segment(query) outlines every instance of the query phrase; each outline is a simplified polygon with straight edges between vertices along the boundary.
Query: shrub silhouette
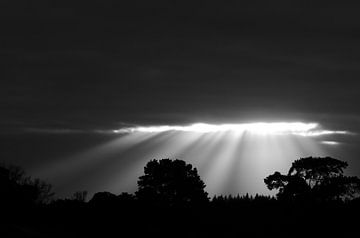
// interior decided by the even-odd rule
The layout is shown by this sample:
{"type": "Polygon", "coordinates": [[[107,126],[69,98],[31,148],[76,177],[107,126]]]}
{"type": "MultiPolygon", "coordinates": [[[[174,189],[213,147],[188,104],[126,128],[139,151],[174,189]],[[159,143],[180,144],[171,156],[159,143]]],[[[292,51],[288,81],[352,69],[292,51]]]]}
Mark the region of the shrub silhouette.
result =
{"type": "Polygon", "coordinates": [[[345,162],[329,157],[318,158],[309,157],[294,161],[287,175],[276,172],[263,179],[269,190],[275,189],[279,190],[277,197],[281,199],[314,199],[326,201],[330,200],[334,200],[354,198],[360,191],[360,179],[356,177],[343,176],[343,170],[349,165],[345,162]]]}
{"type": "Polygon", "coordinates": [[[148,162],[144,169],[145,175],[141,176],[138,181],[138,190],[135,194],[139,200],[153,202],[170,205],[198,204],[203,203],[208,201],[208,194],[204,191],[205,185],[199,176],[196,168],[193,168],[191,164],[187,164],[181,160],[161,159],[163,160],[152,160],[148,162]]]}

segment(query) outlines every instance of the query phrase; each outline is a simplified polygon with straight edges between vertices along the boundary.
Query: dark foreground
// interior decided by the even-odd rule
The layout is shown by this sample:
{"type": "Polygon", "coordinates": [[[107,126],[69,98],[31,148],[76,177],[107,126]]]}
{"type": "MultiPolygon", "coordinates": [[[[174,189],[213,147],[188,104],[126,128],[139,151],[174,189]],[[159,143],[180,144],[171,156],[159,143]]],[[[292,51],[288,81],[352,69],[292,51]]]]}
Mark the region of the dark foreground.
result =
{"type": "Polygon", "coordinates": [[[343,176],[343,170],[348,163],[330,157],[320,158],[309,157],[294,161],[288,173],[284,175],[276,172],[263,180],[269,189],[278,189],[277,199],[263,195],[228,197],[215,197],[209,201],[204,182],[200,178],[195,168],[181,160],[152,160],[144,167],[144,175],[138,179],[138,191],[133,194],[123,193],[116,195],[109,192],[98,192],[86,203],[86,191],[76,192],[71,198],[54,200],[50,185],[39,180],[26,177],[21,169],[14,167],[0,167],[0,238],[15,237],[87,237],[225,237],[358,237],[360,210],[360,178],[343,176]]]}
{"type": "Polygon", "coordinates": [[[120,237],[356,237],[359,233],[360,201],[356,200],[348,203],[337,202],[319,203],[314,202],[310,203],[296,202],[298,203],[280,202],[274,199],[245,199],[216,199],[209,203],[191,207],[187,206],[170,206],[142,203],[135,200],[131,200],[114,203],[109,202],[103,203],[88,203],[72,200],[64,200],[48,205],[40,207],[7,209],[3,210],[1,217],[1,224],[0,237],[120,237]]]}

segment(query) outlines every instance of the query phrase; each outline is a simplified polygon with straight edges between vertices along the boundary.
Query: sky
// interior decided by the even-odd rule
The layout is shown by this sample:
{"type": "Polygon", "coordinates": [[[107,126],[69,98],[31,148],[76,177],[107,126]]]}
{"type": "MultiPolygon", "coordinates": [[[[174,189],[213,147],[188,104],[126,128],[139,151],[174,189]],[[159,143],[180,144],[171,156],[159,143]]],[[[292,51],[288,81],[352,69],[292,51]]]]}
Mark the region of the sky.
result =
{"type": "Polygon", "coordinates": [[[360,115],[360,43],[360,4],[346,1],[226,1],[133,1],[129,3],[108,0],[96,1],[37,1],[14,0],[0,2],[0,20],[1,24],[0,53],[0,161],[23,166],[31,175],[40,177],[52,183],[58,195],[67,195],[78,190],[109,190],[113,192],[132,191],[136,188],[136,180],[147,160],[171,156],[179,156],[197,166],[211,193],[225,193],[266,192],[261,177],[267,172],[284,169],[300,156],[330,155],[349,162],[349,173],[360,175],[359,149],[360,115]],[[347,135],[336,134],[318,138],[271,138],[269,143],[256,136],[241,139],[220,135],[200,137],[188,132],[140,133],[126,134],[110,133],[115,130],[140,126],[178,125],[184,126],[199,122],[217,125],[227,123],[280,122],[316,122],[325,130],[348,131],[347,135]],[[259,175],[252,177],[244,172],[251,163],[239,164],[236,170],[230,172],[223,166],[234,164],[233,156],[254,157],[253,162],[262,157],[275,157],[282,151],[288,158],[285,164],[264,159],[253,165],[257,168],[269,164],[259,175]],[[217,173],[234,175],[221,185],[215,178],[217,173]],[[206,154],[213,159],[208,167],[201,162],[206,154]],[[226,163],[221,159],[230,149],[234,152],[226,163]],[[222,148],[220,154],[210,153],[212,148],[222,148]],[[283,149],[274,152],[274,143],[283,149]],[[265,154],[256,156],[260,147],[265,154]],[[247,149],[236,142],[249,144],[247,149]],[[304,150],[296,144],[306,145],[304,150]]]}

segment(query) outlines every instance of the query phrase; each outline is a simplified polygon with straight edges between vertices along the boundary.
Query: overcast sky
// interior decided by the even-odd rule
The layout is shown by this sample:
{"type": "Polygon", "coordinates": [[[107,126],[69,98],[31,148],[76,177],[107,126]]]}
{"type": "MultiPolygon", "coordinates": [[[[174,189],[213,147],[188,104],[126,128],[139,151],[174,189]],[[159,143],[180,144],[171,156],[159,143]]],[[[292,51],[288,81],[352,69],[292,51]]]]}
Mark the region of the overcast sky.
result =
{"type": "MultiPolygon", "coordinates": [[[[1,35],[0,40],[0,95],[1,160],[14,162],[29,168],[36,162],[81,150],[108,139],[105,135],[63,135],[71,132],[114,129],[127,125],[185,124],[195,122],[209,122],[214,123],[252,121],[314,121],[334,130],[347,130],[355,133],[360,132],[360,5],[344,1],[226,1],[175,1],[171,4],[167,1],[93,1],[38,1],[12,0],[0,2],[1,35]]],[[[360,158],[356,146],[360,141],[356,135],[345,142],[350,145],[345,152],[338,154],[360,158]]]]}

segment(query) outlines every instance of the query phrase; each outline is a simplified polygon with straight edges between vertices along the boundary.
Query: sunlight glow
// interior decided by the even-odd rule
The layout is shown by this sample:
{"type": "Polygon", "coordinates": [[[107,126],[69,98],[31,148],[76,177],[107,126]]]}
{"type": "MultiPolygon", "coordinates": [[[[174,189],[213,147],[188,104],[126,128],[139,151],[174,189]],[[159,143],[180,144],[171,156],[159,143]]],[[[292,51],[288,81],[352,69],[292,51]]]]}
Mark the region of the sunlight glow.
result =
{"type": "Polygon", "coordinates": [[[197,123],[185,126],[181,126],[177,125],[173,126],[166,125],[158,126],[147,126],[131,127],[114,130],[113,133],[131,133],[135,132],[154,133],[158,133],[172,131],[204,133],[229,132],[241,133],[248,132],[258,134],[263,134],[267,135],[270,134],[277,135],[281,134],[290,135],[311,136],[312,137],[324,135],[335,134],[347,134],[347,131],[341,131],[321,130],[318,123],[289,122],[273,122],[269,123],[263,122],[257,122],[253,123],[231,124],[223,124],[215,125],[217,124],[197,123]]]}
{"type": "Polygon", "coordinates": [[[115,139],[112,135],[108,141],[92,148],[69,156],[41,164],[35,172],[38,176],[51,181],[63,181],[58,186],[76,191],[80,188],[86,186],[82,183],[92,184],[93,191],[107,190],[115,193],[136,191],[136,181],[143,173],[143,169],[148,160],[167,158],[184,160],[197,168],[201,177],[207,186],[206,190],[210,195],[223,194],[235,194],[247,192],[251,194],[262,193],[269,193],[263,181],[266,176],[276,171],[286,173],[293,160],[313,155],[321,157],[331,155],[331,149],[336,149],[343,143],[341,137],[345,135],[351,135],[355,133],[348,131],[330,130],[317,123],[291,122],[256,122],[252,123],[232,124],[216,124],[198,123],[186,125],[134,126],[111,131],[110,130],[98,131],[95,133],[116,134],[115,139]]]}

